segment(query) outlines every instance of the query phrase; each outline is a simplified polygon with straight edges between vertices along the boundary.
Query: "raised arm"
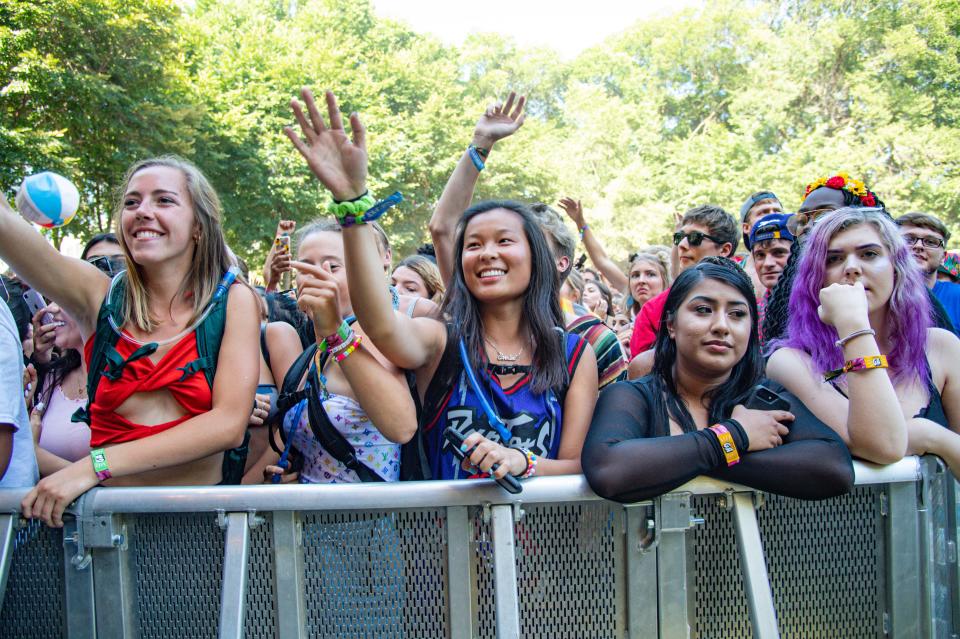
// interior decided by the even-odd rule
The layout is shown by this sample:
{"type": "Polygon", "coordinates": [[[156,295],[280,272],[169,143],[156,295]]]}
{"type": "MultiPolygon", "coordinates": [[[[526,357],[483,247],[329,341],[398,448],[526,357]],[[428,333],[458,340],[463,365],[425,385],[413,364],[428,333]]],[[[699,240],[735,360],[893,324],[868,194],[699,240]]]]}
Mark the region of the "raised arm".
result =
{"type": "Polygon", "coordinates": [[[590,228],[585,219],[581,202],[565,196],[559,203],[561,207],[576,225],[581,234],[584,246],[591,261],[610,282],[613,287],[622,291],[626,290],[629,284],[629,279],[620,268],[607,254],[599,240],[590,228]]]}
{"type": "MultiPolygon", "coordinates": [[[[106,456],[112,476],[118,478],[181,465],[204,458],[240,445],[250,416],[250,405],[255,393],[259,370],[258,341],[258,302],[250,288],[237,284],[229,293],[227,319],[217,364],[218,373],[214,379],[211,410],[187,420],[176,426],[146,438],[114,445],[106,449],[106,456]]],[[[84,458],[41,480],[20,504],[25,517],[40,518],[48,525],[61,527],[64,508],[81,494],[99,483],[90,459],[84,458]]]]}
{"type": "Polygon", "coordinates": [[[17,275],[46,297],[55,301],[71,315],[77,322],[84,340],[94,331],[97,315],[109,285],[109,278],[94,266],[78,259],[62,255],[11,208],[4,195],[0,191],[0,258],[8,264],[17,275]]]}
{"type": "MultiPolygon", "coordinates": [[[[461,156],[442,193],[429,223],[429,227],[441,276],[445,286],[449,286],[453,271],[453,245],[456,226],[462,214],[470,205],[480,172],[473,162],[469,147],[461,156]]],[[[477,123],[471,145],[480,149],[479,153],[490,153],[496,142],[511,135],[519,129],[525,118],[523,111],[525,96],[517,98],[515,92],[511,92],[505,103],[497,103],[488,107],[477,123]]]]}
{"type": "MultiPolygon", "coordinates": [[[[402,369],[417,370],[438,359],[445,344],[446,334],[442,323],[426,318],[408,318],[394,311],[388,287],[383,275],[382,260],[378,252],[373,229],[362,223],[343,229],[344,248],[352,307],[363,329],[377,347],[391,362],[402,369]]],[[[347,137],[334,94],[327,90],[326,97],[330,126],[326,126],[309,90],[304,88],[301,94],[309,114],[309,122],[297,100],[291,100],[291,106],[301,129],[302,138],[288,126],[285,131],[316,177],[330,192],[334,200],[342,202],[356,199],[366,193],[367,161],[365,130],[356,112],[350,116],[352,140],[347,137]]]]}
{"type": "MultiPolygon", "coordinates": [[[[904,456],[908,445],[906,421],[895,390],[886,370],[878,368],[848,373],[844,376],[849,400],[824,380],[820,373],[814,370],[808,358],[793,349],[782,349],[775,352],[768,362],[767,374],[793,394],[822,421],[836,431],[856,457],[881,464],[894,463],[904,456]]],[[[834,326],[842,338],[870,328],[866,295],[862,283],[852,285],[833,284],[820,292],[820,317],[826,324],[834,326]]],[[[844,361],[881,354],[876,338],[868,332],[847,341],[842,348],[844,361]]]]}

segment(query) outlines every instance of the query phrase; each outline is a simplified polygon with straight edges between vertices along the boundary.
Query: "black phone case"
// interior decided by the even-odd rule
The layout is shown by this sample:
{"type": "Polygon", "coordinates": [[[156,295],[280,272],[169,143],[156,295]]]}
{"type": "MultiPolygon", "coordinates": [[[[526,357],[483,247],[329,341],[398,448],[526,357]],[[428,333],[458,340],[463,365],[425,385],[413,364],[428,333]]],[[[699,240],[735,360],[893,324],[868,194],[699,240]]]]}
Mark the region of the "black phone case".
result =
{"type": "MultiPolygon", "coordinates": [[[[450,444],[454,454],[458,459],[462,461],[468,457],[468,453],[463,452],[460,447],[466,439],[458,432],[449,426],[444,432],[444,436],[450,444]]],[[[518,494],[522,492],[523,488],[518,479],[512,475],[508,474],[502,478],[495,478],[495,481],[505,490],[513,494],[518,494]]],[[[495,471],[500,465],[495,463],[491,469],[495,471]]]]}

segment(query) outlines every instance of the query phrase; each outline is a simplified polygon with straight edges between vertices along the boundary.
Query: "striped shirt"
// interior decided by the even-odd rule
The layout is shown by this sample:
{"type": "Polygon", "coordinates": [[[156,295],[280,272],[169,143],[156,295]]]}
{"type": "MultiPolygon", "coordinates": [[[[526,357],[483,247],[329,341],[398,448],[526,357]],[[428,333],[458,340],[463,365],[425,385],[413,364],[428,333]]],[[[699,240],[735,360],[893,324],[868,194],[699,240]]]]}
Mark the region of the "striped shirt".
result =
{"type": "Polygon", "coordinates": [[[573,320],[567,327],[568,332],[582,336],[592,347],[596,356],[600,389],[613,382],[626,380],[628,363],[615,333],[604,324],[600,319],[593,315],[584,315],[573,320]]]}

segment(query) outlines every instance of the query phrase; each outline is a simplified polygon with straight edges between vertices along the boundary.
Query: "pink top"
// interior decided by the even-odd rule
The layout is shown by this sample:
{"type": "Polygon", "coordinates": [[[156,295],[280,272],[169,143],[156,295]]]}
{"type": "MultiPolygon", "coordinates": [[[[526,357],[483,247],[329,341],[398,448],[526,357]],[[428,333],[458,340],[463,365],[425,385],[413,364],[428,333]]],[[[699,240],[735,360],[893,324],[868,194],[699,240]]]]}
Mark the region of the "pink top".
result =
{"type": "Polygon", "coordinates": [[[63,393],[59,385],[51,393],[49,404],[42,418],[39,446],[43,449],[59,457],[71,462],[79,460],[88,455],[90,451],[90,430],[88,425],[82,422],[72,422],[71,417],[76,410],[86,405],[86,399],[69,399],[63,393]]]}

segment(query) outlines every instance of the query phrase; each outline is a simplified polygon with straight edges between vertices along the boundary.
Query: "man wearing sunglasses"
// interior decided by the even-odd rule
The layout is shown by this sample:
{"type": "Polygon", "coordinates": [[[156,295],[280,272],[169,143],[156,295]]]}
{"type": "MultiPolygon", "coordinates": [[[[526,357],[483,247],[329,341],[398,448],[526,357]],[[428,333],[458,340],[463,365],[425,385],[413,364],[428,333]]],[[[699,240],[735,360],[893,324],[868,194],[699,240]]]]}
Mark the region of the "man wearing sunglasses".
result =
{"type": "MultiPolygon", "coordinates": [[[[710,256],[732,257],[739,242],[740,228],[735,218],[718,206],[708,205],[701,205],[686,212],[680,222],[679,230],[673,235],[673,242],[676,248],[680,272],[696,264],[704,258],[710,256]]],[[[656,336],[669,288],[644,304],[636,318],[630,343],[631,359],[651,348],[656,340],[656,336]]]]}
{"type": "Polygon", "coordinates": [[[912,212],[899,217],[896,221],[901,230],[902,236],[918,264],[922,269],[927,286],[944,308],[955,328],[960,326],[960,284],[944,281],[938,281],[938,270],[943,262],[946,251],[946,243],[950,236],[950,232],[939,218],[922,212],[912,212]]]}

